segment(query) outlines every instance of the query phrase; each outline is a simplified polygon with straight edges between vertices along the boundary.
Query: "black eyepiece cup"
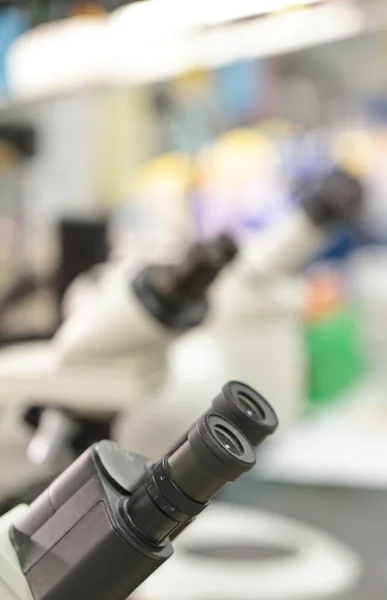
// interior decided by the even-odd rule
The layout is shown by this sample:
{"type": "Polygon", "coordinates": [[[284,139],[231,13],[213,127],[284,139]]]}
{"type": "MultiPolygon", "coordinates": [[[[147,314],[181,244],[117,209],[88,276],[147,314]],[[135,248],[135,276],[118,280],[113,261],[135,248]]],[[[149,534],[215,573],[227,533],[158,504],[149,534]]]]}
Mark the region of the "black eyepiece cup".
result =
{"type": "Polygon", "coordinates": [[[212,410],[218,414],[225,417],[240,429],[250,442],[252,446],[257,447],[270,435],[275,431],[278,425],[278,420],[274,410],[264,397],[255,390],[247,385],[238,381],[231,381],[224,385],[220,394],[212,401],[212,410]]]}

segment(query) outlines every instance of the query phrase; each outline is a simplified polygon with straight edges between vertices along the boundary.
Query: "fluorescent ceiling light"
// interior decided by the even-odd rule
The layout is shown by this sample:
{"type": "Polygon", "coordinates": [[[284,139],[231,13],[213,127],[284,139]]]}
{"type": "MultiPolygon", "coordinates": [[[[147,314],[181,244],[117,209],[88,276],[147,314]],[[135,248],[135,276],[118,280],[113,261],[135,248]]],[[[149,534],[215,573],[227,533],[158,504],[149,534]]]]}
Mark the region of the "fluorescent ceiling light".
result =
{"type": "Polygon", "coordinates": [[[140,2],[119,8],[112,14],[112,23],[114,27],[136,37],[147,36],[163,36],[195,28],[225,23],[241,19],[263,15],[267,13],[273,13],[297,6],[306,6],[316,4],[322,0],[195,0],[188,2],[184,0],[149,0],[145,2],[140,2]]]}
{"type": "MultiPolygon", "coordinates": [[[[197,23],[201,25],[214,25],[251,17],[263,15],[285,10],[297,6],[305,6],[315,4],[321,1],[321,0],[283,0],[199,0],[194,0],[192,12],[197,23]]],[[[184,3],[180,0],[174,0],[175,7],[179,3],[181,11],[184,3]]],[[[154,3],[167,1],[165,0],[153,0],[154,3]]]]}
{"type": "Polygon", "coordinates": [[[220,31],[214,30],[197,37],[197,47],[194,62],[200,62],[201,66],[214,67],[219,66],[228,62],[252,58],[263,58],[294,51],[355,36],[365,29],[365,20],[363,12],[354,6],[338,3],[319,7],[313,10],[298,11],[291,13],[274,15],[261,20],[225,26],[220,31]]]}
{"type": "Polygon", "coordinates": [[[110,26],[113,36],[120,35],[127,36],[129,41],[132,39],[139,40],[164,38],[170,35],[175,35],[197,26],[197,22],[192,14],[192,9],[182,10],[182,5],[174,0],[149,0],[146,2],[140,2],[119,8],[110,16],[110,26]]]}
{"type": "Polygon", "coordinates": [[[133,38],[126,36],[113,36],[112,41],[112,64],[111,73],[116,80],[138,82],[155,80],[174,75],[198,67],[215,68],[234,61],[267,57],[294,51],[355,36],[365,29],[364,13],[356,7],[339,2],[329,5],[323,5],[312,10],[297,11],[269,16],[264,19],[225,25],[219,29],[186,32],[186,34],[169,37],[161,43],[157,40],[143,42],[139,41],[135,48],[133,44],[133,38]]]}

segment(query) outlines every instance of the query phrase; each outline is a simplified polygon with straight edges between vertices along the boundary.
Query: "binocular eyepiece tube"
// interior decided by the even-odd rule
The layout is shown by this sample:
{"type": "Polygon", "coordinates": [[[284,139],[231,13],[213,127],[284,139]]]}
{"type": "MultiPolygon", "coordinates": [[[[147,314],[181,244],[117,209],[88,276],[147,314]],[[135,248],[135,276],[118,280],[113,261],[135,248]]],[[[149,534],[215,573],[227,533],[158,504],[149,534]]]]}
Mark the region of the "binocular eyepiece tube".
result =
{"type": "Polygon", "coordinates": [[[256,461],[253,445],[258,445],[276,428],[277,419],[269,404],[255,391],[240,382],[232,382],[225,385],[207,413],[202,415],[172,450],[154,464],[144,457],[128,452],[110,441],[102,441],[93,445],[37,498],[15,522],[10,531],[11,540],[34,600],[59,600],[91,598],[95,600],[124,600],[173,553],[172,540],[197,516],[206,508],[214,495],[226,484],[253,468],[256,461]]]}
{"type": "Polygon", "coordinates": [[[160,541],[167,536],[173,537],[204,509],[213,496],[228,482],[236,479],[243,473],[252,469],[256,461],[253,446],[257,446],[276,429],[278,423],[276,415],[269,403],[257,392],[245,384],[238,382],[228,382],[214,400],[210,410],[203,414],[185,435],[163,459],[153,467],[145,481],[127,503],[126,510],[133,524],[149,538],[160,541]]]}
{"type": "MultiPolygon", "coordinates": [[[[212,412],[227,419],[243,433],[253,447],[257,447],[270,435],[275,431],[278,425],[278,420],[274,410],[267,400],[253,388],[239,381],[231,381],[224,385],[221,391],[212,402],[211,408],[205,414],[212,412]]],[[[172,455],[188,438],[189,430],[176,443],[167,453],[168,456],[172,455]]]]}
{"type": "Polygon", "coordinates": [[[199,514],[208,504],[211,499],[227,482],[235,479],[244,472],[249,471],[255,464],[255,453],[247,438],[228,420],[214,413],[210,413],[201,417],[189,433],[186,441],[169,456],[163,459],[152,468],[147,478],[126,504],[126,511],[133,524],[147,537],[158,542],[171,534],[176,528],[189,522],[199,514]]]}

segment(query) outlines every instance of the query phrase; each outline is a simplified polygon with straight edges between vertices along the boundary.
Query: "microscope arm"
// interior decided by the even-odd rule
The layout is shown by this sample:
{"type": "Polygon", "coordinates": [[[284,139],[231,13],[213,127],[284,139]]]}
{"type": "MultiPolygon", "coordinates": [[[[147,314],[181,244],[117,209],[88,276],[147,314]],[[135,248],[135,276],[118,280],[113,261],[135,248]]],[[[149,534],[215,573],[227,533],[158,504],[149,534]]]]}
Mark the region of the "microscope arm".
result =
{"type": "Polygon", "coordinates": [[[237,262],[241,277],[245,280],[259,280],[278,275],[290,274],[301,268],[322,249],[328,236],[336,226],[349,224],[355,221],[359,215],[364,202],[364,192],[359,181],[340,169],[336,169],[303,185],[298,192],[300,202],[289,215],[263,233],[256,241],[246,245],[240,252],[237,262]]]}
{"type": "Polygon", "coordinates": [[[238,251],[232,240],[225,236],[220,236],[211,242],[193,245],[185,257],[178,263],[169,265],[161,264],[147,267],[130,278],[124,273],[120,273],[113,286],[107,285],[107,289],[102,288],[91,306],[81,308],[72,315],[59,331],[55,339],[55,346],[60,360],[66,363],[82,360],[104,359],[116,361],[121,356],[152,353],[159,349],[163,352],[174,338],[202,323],[208,313],[207,290],[226,264],[230,262],[238,251]]]}
{"type": "Polygon", "coordinates": [[[207,290],[222,269],[233,257],[237,250],[231,239],[221,236],[211,242],[194,245],[179,263],[171,265],[150,265],[133,276],[123,273],[112,286],[101,287],[88,308],[83,305],[62,326],[52,342],[8,348],[0,353],[1,402],[37,400],[43,405],[64,407],[77,412],[97,415],[106,412],[107,403],[110,411],[118,411],[134,402],[140,402],[152,395],[163,385],[167,370],[167,352],[172,340],[202,323],[208,312],[207,290]]]}
{"type": "Polygon", "coordinates": [[[62,364],[75,364],[80,360],[107,360],[112,359],[117,362],[120,356],[125,357],[146,354],[147,349],[151,351],[156,347],[160,347],[173,337],[174,329],[169,329],[152,317],[135,294],[130,293],[130,286],[123,276],[113,290],[101,290],[99,297],[95,298],[91,306],[83,307],[77,311],[61,326],[53,340],[55,350],[62,364]]]}
{"type": "Polygon", "coordinates": [[[304,211],[295,211],[295,213],[284,219],[274,227],[270,228],[255,239],[248,242],[241,247],[236,267],[243,280],[263,280],[296,271],[321,250],[327,237],[327,232],[322,228],[315,226],[309,219],[304,211]]]}

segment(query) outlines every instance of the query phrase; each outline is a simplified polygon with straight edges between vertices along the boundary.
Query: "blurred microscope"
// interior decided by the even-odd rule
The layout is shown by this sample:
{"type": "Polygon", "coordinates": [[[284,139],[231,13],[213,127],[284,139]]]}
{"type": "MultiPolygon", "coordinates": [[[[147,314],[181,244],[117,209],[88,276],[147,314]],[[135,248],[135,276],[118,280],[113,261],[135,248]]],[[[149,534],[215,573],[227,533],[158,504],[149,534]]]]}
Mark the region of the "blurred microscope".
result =
{"type": "Polygon", "coordinates": [[[360,215],[363,203],[363,191],[359,182],[341,170],[334,170],[304,186],[299,190],[300,204],[289,216],[258,236],[256,240],[241,246],[235,259],[215,285],[211,300],[213,309],[205,328],[201,328],[176,341],[171,350],[168,382],[152,405],[143,405],[139,411],[122,419],[117,434],[119,440],[130,445],[133,451],[143,452],[146,448],[150,455],[156,455],[169,444],[179,427],[192,421],[201,411],[201,392],[212,394],[227,373],[234,379],[248,381],[260,388],[265,396],[271,399],[281,423],[280,431],[291,425],[300,416],[305,390],[304,386],[306,365],[304,338],[304,317],[307,299],[305,279],[297,273],[323,249],[331,233],[338,225],[354,223],[360,215]],[[158,436],[150,434],[158,428],[158,436]]]}
{"type": "MultiPolygon", "coordinates": [[[[186,428],[201,412],[201,398],[208,393],[212,394],[227,375],[261,385],[266,396],[273,398],[274,404],[285,424],[295,403],[289,396],[289,389],[300,390],[289,385],[289,379],[299,376],[292,357],[301,357],[299,329],[302,295],[293,278],[285,277],[307,261],[323,244],[328,231],[337,224],[354,220],[362,204],[362,191],[359,183],[342,171],[333,171],[302,189],[302,203],[287,220],[278,224],[251,244],[241,248],[236,259],[237,248],[232,240],[223,236],[211,242],[194,246],[180,264],[150,266],[130,275],[125,269],[108,266],[95,270],[75,281],[67,296],[67,318],[51,342],[12,346],[0,353],[0,376],[3,405],[14,403],[35,406],[29,413],[29,422],[37,428],[28,448],[28,458],[35,464],[46,465],[55,472],[97,439],[116,435],[132,450],[153,456],[165,450],[181,427],[186,428]],[[205,327],[198,328],[208,316],[207,290],[227,264],[235,258],[234,264],[219,280],[210,301],[213,316],[205,327]],[[285,347],[291,363],[280,362],[278,350],[285,347]],[[270,323],[270,336],[264,335],[264,346],[259,358],[259,344],[270,323]],[[290,324],[290,328],[279,327],[282,318],[290,324]],[[276,381],[276,388],[265,385],[265,381],[276,381]],[[198,327],[197,335],[188,333],[198,327]]],[[[20,500],[17,494],[3,505],[3,511],[20,500]]],[[[28,489],[27,500],[34,498],[40,485],[28,489]]]]}
{"type": "MultiPolygon", "coordinates": [[[[172,341],[190,329],[201,324],[208,313],[207,290],[223,268],[235,256],[236,248],[231,239],[222,236],[212,242],[194,245],[180,263],[151,265],[132,273],[113,269],[99,277],[96,270],[89,275],[93,284],[89,294],[82,293],[82,301],[72,302],[74,312],[59,329],[52,341],[23,344],[7,347],[0,356],[0,378],[6,385],[3,391],[4,406],[10,403],[34,406],[28,413],[28,422],[37,428],[26,453],[32,463],[44,466],[55,474],[97,439],[112,437],[112,427],[117,414],[147,402],[163,387],[167,368],[167,350],[172,341]],[[85,346],[73,350],[73,340],[79,341],[79,335],[85,339],[85,346]]],[[[28,488],[26,500],[33,499],[45,485],[45,481],[28,488]]],[[[3,504],[2,511],[20,501],[17,495],[3,504]]]]}

